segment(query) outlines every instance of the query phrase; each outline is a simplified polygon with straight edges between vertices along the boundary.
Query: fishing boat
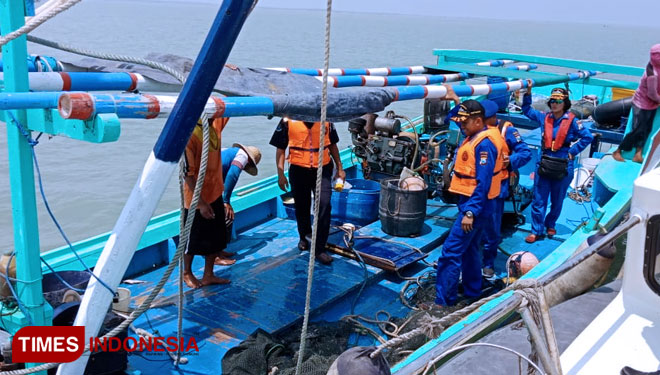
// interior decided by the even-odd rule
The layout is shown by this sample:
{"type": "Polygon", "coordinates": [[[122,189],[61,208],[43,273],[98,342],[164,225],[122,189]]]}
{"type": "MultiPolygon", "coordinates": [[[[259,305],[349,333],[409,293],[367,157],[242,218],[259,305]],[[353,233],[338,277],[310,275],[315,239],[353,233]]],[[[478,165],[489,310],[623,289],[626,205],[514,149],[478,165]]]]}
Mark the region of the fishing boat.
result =
{"type": "MultiPolygon", "coordinates": [[[[513,123],[530,146],[538,151],[541,132],[514,107],[516,93],[532,83],[541,102],[554,85],[566,85],[576,101],[587,98],[594,108],[636,87],[642,68],[519,54],[465,50],[434,50],[437,62],[421,66],[365,69],[278,69],[222,68],[253,2],[230,0],[224,2],[196,61],[168,60],[169,65],[142,60],[126,71],[125,64],[66,62],[57,58],[28,57],[24,36],[7,43],[3,50],[4,90],[0,102],[7,123],[16,249],[9,259],[16,257],[16,280],[48,280],[42,283],[17,281],[14,297],[2,305],[7,340],[25,326],[85,325],[85,344],[107,332],[134,339],[175,338],[185,353],[147,349],[110,351],[99,348],[57,368],[59,374],[102,373],[234,373],[249,367],[256,373],[290,372],[268,363],[269,358],[286,357],[281,335],[311,323],[343,321],[350,334],[337,340],[338,346],[379,345],[399,335],[399,325],[391,326],[415,309],[414,294],[432,281],[433,261],[441,254],[442,245],[457,214],[456,206],[443,194],[447,175],[446,158],[459,143],[459,130],[442,120],[449,108],[445,83],[453,81],[453,89],[460,97],[489,97],[502,105],[499,117],[513,123]],[[333,197],[335,229],[329,245],[335,259],[331,267],[316,267],[312,278],[307,277],[310,255],[297,249],[297,234],[286,194],[279,189],[275,175],[237,189],[232,200],[236,216],[229,250],[237,253],[235,265],[215,271],[233,283],[186,291],[170,279],[182,251],[180,211],[152,217],[155,207],[176,166],[198,117],[274,116],[316,120],[345,121],[386,109],[392,102],[426,98],[423,115],[411,119],[392,112],[379,117],[376,136],[364,138],[360,121],[350,122],[354,146],[340,152],[352,188],[333,197]],[[99,143],[117,140],[123,118],[149,119],[167,116],[167,123],[113,231],[40,254],[36,226],[32,131],[99,143]],[[383,197],[389,178],[397,178],[406,167],[420,167],[427,189],[423,189],[422,210],[413,207],[410,220],[420,223],[414,235],[397,233],[407,225],[383,197]],[[266,336],[273,341],[266,352],[239,357],[249,340],[266,336]],[[43,294],[47,286],[53,293],[45,304],[43,294]],[[320,94],[328,79],[327,98],[320,94]],[[179,96],[161,95],[163,91],[178,92],[179,96]],[[227,96],[211,95],[214,90],[227,96]]],[[[536,158],[521,169],[516,191],[505,209],[513,221],[496,262],[496,281],[485,283],[484,295],[495,293],[508,278],[508,255],[525,250],[542,261],[522,278],[540,280],[555,276],[595,234],[614,230],[630,207],[633,181],[644,168],[655,168],[657,160],[648,158],[645,164],[615,162],[607,153],[623,136],[625,130],[593,122],[586,114],[583,125],[600,136],[581,158],[582,166],[574,181],[574,194],[567,197],[555,238],[529,244],[522,240],[530,231],[529,209],[536,158]]],[[[512,314],[518,299],[508,290],[444,327],[441,334],[403,351],[390,363],[393,374],[417,374],[442,353],[487,333],[512,314]]],[[[14,31],[23,25],[26,9],[19,0],[0,9],[1,24],[14,31]]],[[[590,270],[589,277],[574,290],[559,294],[553,304],[588,289],[602,274],[590,270]]],[[[326,373],[332,353],[322,363],[304,355],[307,372],[326,373]]],[[[18,366],[4,350],[6,370],[18,366]]],[[[28,364],[34,372],[58,366],[28,364]]],[[[316,341],[325,341],[325,331],[320,330],[316,341]]],[[[658,132],[660,121],[656,117],[653,134],[658,132]]]]}

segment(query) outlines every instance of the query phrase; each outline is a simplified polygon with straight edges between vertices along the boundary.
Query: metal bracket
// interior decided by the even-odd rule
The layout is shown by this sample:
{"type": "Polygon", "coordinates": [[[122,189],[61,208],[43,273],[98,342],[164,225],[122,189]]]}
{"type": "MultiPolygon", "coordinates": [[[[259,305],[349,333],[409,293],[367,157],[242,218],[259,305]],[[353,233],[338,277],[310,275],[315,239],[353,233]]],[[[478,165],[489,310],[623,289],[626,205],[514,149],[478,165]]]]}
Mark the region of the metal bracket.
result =
{"type": "Polygon", "coordinates": [[[605,213],[605,212],[602,208],[598,208],[591,218],[587,223],[582,229],[585,233],[598,229],[600,224],[600,220],[604,217],[605,213]]]}
{"type": "Polygon", "coordinates": [[[57,109],[29,109],[27,112],[29,130],[41,132],[53,135],[65,136],[74,139],[95,143],[99,143],[112,142],[118,140],[120,133],[120,121],[116,114],[99,114],[90,120],[81,120],[65,119],[61,117],[57,109]]]}

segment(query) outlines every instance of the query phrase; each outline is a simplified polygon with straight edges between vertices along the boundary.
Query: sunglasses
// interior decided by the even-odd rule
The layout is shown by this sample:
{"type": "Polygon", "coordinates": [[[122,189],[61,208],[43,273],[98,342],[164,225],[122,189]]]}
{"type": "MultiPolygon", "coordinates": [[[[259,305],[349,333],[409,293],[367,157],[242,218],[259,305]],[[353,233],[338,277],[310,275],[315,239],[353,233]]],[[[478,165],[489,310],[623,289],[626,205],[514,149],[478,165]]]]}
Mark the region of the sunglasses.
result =
{"type": "Polygon", "coordinates": [[[559,104],[563,103],[564,100],[560,99],[552,99],[549,101],[552,105],[554,103],[559,104]]]}

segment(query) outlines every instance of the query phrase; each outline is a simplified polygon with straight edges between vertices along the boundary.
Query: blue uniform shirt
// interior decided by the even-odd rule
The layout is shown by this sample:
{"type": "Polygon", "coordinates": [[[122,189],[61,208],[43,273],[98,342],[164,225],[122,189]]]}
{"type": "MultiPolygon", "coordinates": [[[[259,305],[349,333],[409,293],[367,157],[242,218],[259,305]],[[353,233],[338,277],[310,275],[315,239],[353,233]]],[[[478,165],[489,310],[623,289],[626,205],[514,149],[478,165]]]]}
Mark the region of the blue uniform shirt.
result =
{"type": "Polygon", "coordinates": [[[484,138],[475,148],[476,175],[477,185],[475,189],[470,197],[459,195],[459,200],[458,207],[461,212],[472,211],[475,217],[476,216],[492,213],[493,209],[493,201],[488,199],[488,194],[491,185],[497,154],[497,150],[494,144],[488,138],[484,138]]]}
{"type": "MultiPolygon", "coordinates": [[[[529,147],[524,141],[515,127],[509,126],[505,134],[505,140],[511,154],[509,157],[509,164],[507,168],[510,171],[516,171],[530,161],[532,157],[531,149],[529,147]]],[[[509,193],[509,180],[503,180],[499,197],[504,198],[508,197],[509,193]]]]}
{"type": "MultiPolygon", "coordinates": [[[[585,148],[591,144],[593,136],[588,129],[577,123],[577,118],[574,118],[571,124],[565,141],[567,143],[577,142],[570,147],[562,147],[554,152],[548,149],[544,150],[543,153],[552,157],[567,158],[569,154],[575,156],[582,152],[585,148]]],[[[542,133],[547,113],[533,109],[531,105],[532,102],[531,95],[524,95],[523,100],[522,111],[525,116],[541,125],[542,133]]],[[[553,128],[553,140],[556,135],[560,125],[561,120],[568,117],[568,113],[565,113],[560,119],[554,119],[553,128]]],[[[573,170],[573,161],[569,160],[569,170],[573,170]]],[[[543,143],[543,139],[540,141],[543,143]]]]}

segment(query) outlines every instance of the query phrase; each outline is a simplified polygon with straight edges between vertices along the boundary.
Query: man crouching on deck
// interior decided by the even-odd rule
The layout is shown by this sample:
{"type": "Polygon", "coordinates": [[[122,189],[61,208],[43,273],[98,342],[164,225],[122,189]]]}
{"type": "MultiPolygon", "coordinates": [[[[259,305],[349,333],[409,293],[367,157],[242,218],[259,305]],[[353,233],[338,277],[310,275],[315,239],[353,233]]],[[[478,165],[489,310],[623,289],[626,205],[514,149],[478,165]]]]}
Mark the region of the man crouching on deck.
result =
{"type": "Polygon", "coordinates": [[[451,119],[459,124],[466,137],[456,154],[454,171],[449,190],[459,195],[459,213],[443,246],[442,253],[437,262],[436,296],[435,303],[442,306],[451,306],[457,302],[457,287],[461,271],[465,297],[474,298],[480,296],[482,276],[479,246],[484,227],[491,219],[493,208],[493,199],[499,195],[501,182],[495,174],[503,168],[502,151],[503,139],[496,128],[488,129],[485,123],[484,109],[480,103],[474,100],[468,100],[460,104],[458,114],[451,119]]]}

